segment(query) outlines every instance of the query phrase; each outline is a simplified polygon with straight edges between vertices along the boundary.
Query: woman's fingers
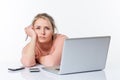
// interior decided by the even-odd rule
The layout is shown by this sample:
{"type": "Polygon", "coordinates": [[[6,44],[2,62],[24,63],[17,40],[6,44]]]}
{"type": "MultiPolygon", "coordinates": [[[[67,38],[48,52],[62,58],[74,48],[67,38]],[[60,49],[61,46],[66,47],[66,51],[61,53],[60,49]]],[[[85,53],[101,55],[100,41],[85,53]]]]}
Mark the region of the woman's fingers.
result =
{"type": "Polygon", "coordinates": [[[32,29],[33,27],[34,26],[30,25],[27,27],[32,29]]]}
{"type": "Polygon", "coordinates": [[[27,35],[27,28],[26,26],[24,30],[27,35]]]}
{"type": "Polygon", "coordinates": [[[25,27],[25,31],[28,36],[32,37],[36,36],[36,34],[34,30],[32,25],[27,26],[29,27],[25,27]]]}

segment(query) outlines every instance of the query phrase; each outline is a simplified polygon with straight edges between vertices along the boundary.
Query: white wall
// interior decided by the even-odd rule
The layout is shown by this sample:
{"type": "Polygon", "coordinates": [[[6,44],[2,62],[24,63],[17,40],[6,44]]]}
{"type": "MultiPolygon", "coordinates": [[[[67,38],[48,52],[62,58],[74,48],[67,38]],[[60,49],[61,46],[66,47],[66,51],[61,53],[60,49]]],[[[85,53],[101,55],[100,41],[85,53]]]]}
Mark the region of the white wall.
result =
{"type": "Polygon", "coordinates": [[[79,37],[92,36],[111,35],[112,38],[111,41],[108,58],[108,63],[114,62],[112,63],[117,63],[120,59],[119,60],[120,52],[119,48],[120,44],[119,42],[120,40],[120,35],[119,37],[120,31],[120,27],[119,29],[120,23],[120,0],[0,0],[0,47],[0,62],[8,61],[10,62],[15,61],[19,61],[19,60],[21,56],[21,51],[25,44],[27,44],[27,42],[25,42],[25,36],[24,29],[27,25],[31,24],[31,22],[34,16],[39,13],[44,12],[45,12],[51,15],[55,19],[59,32],[65,34],[69,37],[79,37]]]}

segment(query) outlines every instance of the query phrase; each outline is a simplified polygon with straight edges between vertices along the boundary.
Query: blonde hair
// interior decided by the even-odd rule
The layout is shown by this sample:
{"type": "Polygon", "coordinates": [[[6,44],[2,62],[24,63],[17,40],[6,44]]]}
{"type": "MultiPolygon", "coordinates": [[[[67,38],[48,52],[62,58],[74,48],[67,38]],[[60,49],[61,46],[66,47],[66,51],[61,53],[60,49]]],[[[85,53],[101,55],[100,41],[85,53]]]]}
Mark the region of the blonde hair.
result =
{"type": "Polygon", "coordinates": [[[40,18],[44,19],[48,19],[52,26],[53,32],[54,34],[56,29],[58,33],[57,27],[56,27],[54,19],[49,15],[46,13],[40,13],[38,14],[34,17],[34,18],[32,22],[33,27],[34,25],[36,20],[40,18]]]}

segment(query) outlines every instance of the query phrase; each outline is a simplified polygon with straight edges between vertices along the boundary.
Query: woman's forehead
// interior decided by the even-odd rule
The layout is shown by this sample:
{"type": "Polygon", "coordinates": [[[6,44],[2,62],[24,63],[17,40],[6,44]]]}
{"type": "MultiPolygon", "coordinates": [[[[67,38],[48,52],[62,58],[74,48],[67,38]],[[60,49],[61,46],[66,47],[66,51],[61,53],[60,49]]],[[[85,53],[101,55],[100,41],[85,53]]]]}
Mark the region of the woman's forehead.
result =
{"type": "Polygon", "coordinates": [[[40,25],[51,26],[51,24],[49,20],[50,19],[44,18],[38,18],[35,22],[34,26],[35,25],[40,25]]]}

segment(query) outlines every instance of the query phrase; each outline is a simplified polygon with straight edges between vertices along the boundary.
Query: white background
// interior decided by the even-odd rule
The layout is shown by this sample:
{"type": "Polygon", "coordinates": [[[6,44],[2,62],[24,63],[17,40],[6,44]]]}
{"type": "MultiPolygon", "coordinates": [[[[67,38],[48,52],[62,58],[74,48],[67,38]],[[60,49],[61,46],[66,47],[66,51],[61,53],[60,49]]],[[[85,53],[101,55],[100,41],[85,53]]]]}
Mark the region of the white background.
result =
{"type": "Polygon", "coordinates": [[[78,37],[97,36],[104,36],[109,35],[111,36],[111,40],[108,57],[107,62],[107,67],[118,66],[120,66],[120,35],[119,37],[120,31],[120,0],[0,0],[0,61],[1,63],[6,62],[11,62],[13,63],[20,60],[21,54],[22,49],[28,41],[26,42],[25,43],[25,38],[26,36],[24,30],[24,28],[30,24],[36,14],[45,12],[49,14],[55,19],[57,27],[60,33],[67,35],[69,37],[78,37]]]}

